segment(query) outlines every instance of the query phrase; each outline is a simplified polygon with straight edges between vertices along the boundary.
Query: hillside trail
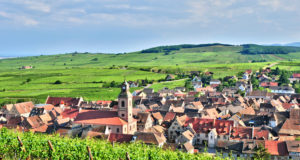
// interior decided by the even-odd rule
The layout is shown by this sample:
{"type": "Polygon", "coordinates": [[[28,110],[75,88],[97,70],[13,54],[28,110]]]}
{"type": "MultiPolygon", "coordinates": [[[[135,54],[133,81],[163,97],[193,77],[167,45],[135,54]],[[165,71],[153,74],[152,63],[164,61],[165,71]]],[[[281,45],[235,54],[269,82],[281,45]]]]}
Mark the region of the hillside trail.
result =
{"type": "MultiPolygon", "coordinates": [[[[263,67],[263,69],[268,68],[270,68],[278,64],[278,62],[273,62],[275,63],[272,63],[268,65],[263,67]]],[[[258,70],[255,72],[259,72],[259,70],[258,70]]]]}
{"type": "Polygon", "coordinates": [[[278,64],[278,62],[274,62],[276,63],[273,63],[269,65],[264,67],[264,68],[268,68],[269,67],[270,68],[278,64]]]}

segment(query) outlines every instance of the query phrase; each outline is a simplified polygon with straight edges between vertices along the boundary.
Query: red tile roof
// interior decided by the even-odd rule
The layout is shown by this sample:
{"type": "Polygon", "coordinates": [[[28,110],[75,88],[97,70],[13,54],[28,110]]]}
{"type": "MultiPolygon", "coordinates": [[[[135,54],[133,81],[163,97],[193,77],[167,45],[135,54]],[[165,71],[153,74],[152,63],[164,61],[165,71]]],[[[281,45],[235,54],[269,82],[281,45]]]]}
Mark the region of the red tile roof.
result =
{"type": "Polygon", "coordinates": [[[29,124],[31,128],[37,128],[41,126],[42,124],[43,126],[43,121],[38,117],[40,116],[31,116],[33,117],[29,117],[26,119],[29,124]]]}
{"type": "Polygon", "coordinates": [[[154,112],[156,113],[152,113],[152,116],[156,119],[158,120],[163,119],[162,114],[161,116],[160,112],[154,112]]]}
{"type": "Polygon", "coordinates": [[[282,107],[287,110],[291,108],[294,104],[286,103],[282,103],[282,107]]]}
{"type": "Polygon", "coordinates": [[[276,82],[263,82],[259,84],[263,87],[279,86],[278,85],[278,83],[276,82]]]}
{"type": "Polygon", "coordinates": [[[45,105],[41,107],[43,108],[47,111],[51,111],[54,107],[54,105],[48,104],[49,105],[45,105]]]}
{"type": "Polygon", "coordinates": [[[265,147],[271,155],[282,156],[288,156],[289,154],[287,150],[286,143],[283,141],[272,141],[267,140],[266,142],[265,140],[265,147]]]}
{"type": "Polygon", "coordinates": [[[218,87],[220,84],[211,84],[210,86],[214,88],[218,87]]]}
{"type": "Polygon", "coordinates": [[[19,103],[15,104],[16,109],[20,115],[21,114],[30,113],[33,108],[34,108],[34,104],[30,101],[31,102],[27,102],[19,103]]]}
{"type": "Polygon", "coordinates": [[[169,121],[169,122],[173,120],[174,120],[174,119],[176,115],[176,113],[172,112],[167,112],[167,113],[164,118],[163,121],[169,121]]]}
{"type": "Polygon", "coordinates": [[[133,139],[133,135],[123,134],[110,133],[109,136],[109,141],[112,142],[118,142],[120,143],[129,142],[133,139]]]}
{"type": "Polygon", "coordinates": [[[60,104],[64,104],[66,106],[75,106],[79,104],[80,98],[76,98],[64,97],[48,97],[47,100],[46,104],[51,104],[55,106],[59,106],[60,104]]]}
{"type": "Polygon", "coordinates": [[[108,101],[98,100],[96,103],[99,105],[104,105],[109,104],[113,101],[108,101]]]}
{"type": "Polygon", "coordinates": [[[294,73],[293,76],[293,78],[300,78],[300,73],[294,73]]]}
{"type": "Polygon", "coordinates": [[[32,130],[30,131],[43,133],[47,132],[48,128],[49,127],[45,124],[41,126],[33,129],[29,129],[32,130]]]}
{"type": "Polygon", "coordinates": [[[192,124],[194,130],[198,133],[206,133],[210,132],[213,128],[216,128],[217,133],[220,134],[224,135],[225,134],[229,134],[230,126],[233,127],[233,121],[227,120],[210,119],[196,118],[190,118],[188,116],[185,122],[184,126],[188,126],[188,124],[192,124]]]}
{"type": "Polygon", "coordinates": [[[194,96],[200,92],[191,91],[189,92],[188,93],[189,96],[194,96]]]}
{"type": "Polygon", "coordinates": [[[251,74],[253,72],[251,71],[253,70],[249,69],[245,71],[247,74],[251,74]]]}
{"type": "Polygon", "coordinates": [[[124,125],[128,123],[122,119],[118,117],[118,113],[114,111],[107,111],[89,110],[81,110],[78,114],[74,121],[74,123],[81,124],[85,124],[104,125],[124,125]]]}
{"type": "Polygon", "coordinates": [[[73,119],[78,115],[79,111],[78,109],[65,109],[61,114],[62,118],[68,118],[73,119]]]}
{"type": "MultiPolygon", "coordinates": [[[[232,133],[230,138],[235,140],[244,139],[252,139],[252,130],[253,128],[251,127],[236,127],[232,128],[232,133]]],[[[263,130],[259,128],[254,128],[254,131],[253,139],[259,140],[263,140],[263,139],[267,140],[269,135],[269,131],[267,130],[263,130]]]]}

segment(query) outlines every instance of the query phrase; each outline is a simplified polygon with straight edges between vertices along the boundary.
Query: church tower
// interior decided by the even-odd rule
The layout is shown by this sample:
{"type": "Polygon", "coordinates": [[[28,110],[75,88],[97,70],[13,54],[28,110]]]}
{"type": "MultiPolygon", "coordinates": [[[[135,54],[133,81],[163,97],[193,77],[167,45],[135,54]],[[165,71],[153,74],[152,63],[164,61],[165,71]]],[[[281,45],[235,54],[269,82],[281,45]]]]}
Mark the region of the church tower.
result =
{"type": "Polygon", "coordinates": [[[132,95],[129,90],[129,86],[127,82],[128,81],[124,81],[124,82],[121,87],[121,92],[118,97],[118,116],[123,119],[127,121],[129,123],[131,123],[133,119],[132,110],[132,95]]]}

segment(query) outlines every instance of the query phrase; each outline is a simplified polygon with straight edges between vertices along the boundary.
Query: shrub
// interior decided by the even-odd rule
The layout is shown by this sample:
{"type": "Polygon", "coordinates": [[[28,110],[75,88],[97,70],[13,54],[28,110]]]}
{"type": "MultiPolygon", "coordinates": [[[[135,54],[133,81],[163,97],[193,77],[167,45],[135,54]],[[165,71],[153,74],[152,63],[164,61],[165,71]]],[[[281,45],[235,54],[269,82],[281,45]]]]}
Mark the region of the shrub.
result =
{"type": "Polygon", "coordinates": [[[55,84],[61,84],[63,83],[59,80],[58,80],[53,83],[55,84]]]}

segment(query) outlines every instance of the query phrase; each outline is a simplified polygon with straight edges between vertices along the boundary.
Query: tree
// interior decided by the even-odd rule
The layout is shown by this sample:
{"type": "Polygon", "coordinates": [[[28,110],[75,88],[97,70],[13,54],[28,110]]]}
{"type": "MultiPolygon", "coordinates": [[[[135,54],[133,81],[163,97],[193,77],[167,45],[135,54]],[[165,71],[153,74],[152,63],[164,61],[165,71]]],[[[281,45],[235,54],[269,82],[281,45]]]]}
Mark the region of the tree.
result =
{"type": "MultiPolygon", "coordinates": [[[[224,86],[222,85],[218,85],[220,86],[217,86],[216,90],[217,88],[217,91],[222,92],[224,88],[224,86]]],[[[226,81],[226,83],[227,83],[227,82],[226,81]]]]}
{"type": "Polygon", "coordinates": [[[277,66],[276,69],[274,71],[274,75],[279,75],[280,74],[280,70],[277,66]]]}
{"type": "Polygon", "coordinates": [[[254,155],[254,159],[259,160],[269,160],[270,158],[270,153],[268,153],[266,148],[263,147],[265,146],[259,145],[258,148],[255,149],[255,151],[256,151],[254,155]]]}
{"type": "Polygon", "coordinates": [[[257,89],[259,87],[259,83],[258,79],[253,76],[251,78],[251,82],[253,89],[257,89]]]}
{"type": "Polygon", "coordinates": [[[201,78],[203,84],[209,84],[211,80],[211,76],[209,76],[203,75],[201,78]]]}
{"type": "Polygon", "coordinates": [[[25,81],[28,83],[32,80],[29,78],[25,81]]]}
{"type": "Polygon", "coordinates": [[[286,72],[282,72],[282,74],[280,76],[279,81],[278,79],[279,83],[284,84],[285,83],[289,83],[288,76],[286,72]]]}
{"type": "Polygon", "coordinates": [[[111,81],[110,86],[111,87],[116,87],[116,82],[115,81],[111,81]]]}
{"type": "Polygon", "coordinates": [[[300,87],[299,87],[295,89],[296,94],[297,93],[300,93],[300,87]]]}
{"type": "Polygon", "coordinates": [[[63,83],[59,80],[58,80],[53,83],[55,84],[61,84],[63,83]]]}
{"type": "Polygon", "coordinates": [[[95,58],[90,61],[98,61],[98,58],[95,58]]]}
{"type": "Polygon", "coordinates": [[[193,87],[191,83],[191,80],[186,80],[185,83],[185,87],[187,91],[193,90],[193,87]]]}

